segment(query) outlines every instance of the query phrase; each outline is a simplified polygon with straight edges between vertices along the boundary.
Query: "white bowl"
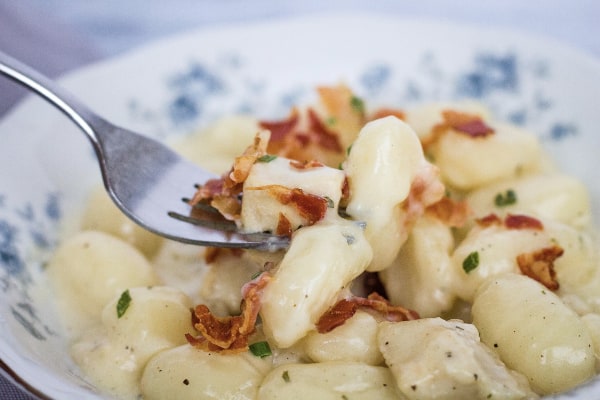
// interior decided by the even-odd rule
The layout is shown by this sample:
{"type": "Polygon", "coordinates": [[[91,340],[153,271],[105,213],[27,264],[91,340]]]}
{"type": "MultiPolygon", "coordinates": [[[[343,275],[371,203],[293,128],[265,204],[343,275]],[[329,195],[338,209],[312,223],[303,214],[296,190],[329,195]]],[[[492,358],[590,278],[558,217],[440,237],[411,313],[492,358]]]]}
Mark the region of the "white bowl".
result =
{"type": "MultiPolygon", "coordinates": [[[[312,17],[194,32],[153,44],[122,57],[93,65],[65,77],[61,83],[106,117],[129,128],[161,138],[197,130],[219,116],[245,111],[267,117],[284,116],[292,104],[311,100],[316,85],[346,82],[370,104],[385,104],[403,107],[420,102],[474,98],[489,106],[501,118],[516,122],[538,133],[544,145],[563,170],[582,179],[591,191],[596,225],[600,222],[600,176],[595,162],[600,144],[600,115],[596,98],[600,90],[600,62],[559,44],[513,32],[426,21],[403,20],[379,15],[337,15],[312,17]]],[[[81,375],[67,354],[67,344],[42,270],[60,236],[61,229],[81,206],[86,192],[100,180],[92,150],[84,137],[61,114],[38,98],[28,98],[0,123],[0,287],[0,358],[8,371],[37,396],[64,399],[103,398],[81,375]]],[[[596,380],[575,391],[554,398],[578,399],[600,398],[600,381],[596,380]]]]}

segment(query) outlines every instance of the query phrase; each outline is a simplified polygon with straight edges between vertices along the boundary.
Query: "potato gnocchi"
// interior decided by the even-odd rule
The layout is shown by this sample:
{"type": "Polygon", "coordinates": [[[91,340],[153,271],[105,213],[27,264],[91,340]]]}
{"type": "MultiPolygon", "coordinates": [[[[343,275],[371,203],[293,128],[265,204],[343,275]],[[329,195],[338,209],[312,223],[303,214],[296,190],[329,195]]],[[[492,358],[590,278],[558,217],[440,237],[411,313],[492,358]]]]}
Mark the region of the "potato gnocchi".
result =
{"type": "Polygon", "coordinates": [[[600,246],[592,224],[590,200],[583,184],[553,167],[534,133],[496,120],[484,106],[475,102],[431,104],[406,109],[370,108],[345,85],[318,88],[319,102],[295,108],[283,120],[265,121],[248,116],[229,117],[173,146],[206,168],[223,175],[201,186],[196,193],[173,194],[214,209],[244,232],[264,231],[291,237],[289,249],[272,253],[196,247],[159,238],[132,225],[101,192],[94,192],[81,219],[81,230],[63,240],[46,268],[72,342],[72,357],[85,376],[107,394],[120,399],[465,399],[528,399],[568,391],[597,375],[600,364],[600,246]]]}

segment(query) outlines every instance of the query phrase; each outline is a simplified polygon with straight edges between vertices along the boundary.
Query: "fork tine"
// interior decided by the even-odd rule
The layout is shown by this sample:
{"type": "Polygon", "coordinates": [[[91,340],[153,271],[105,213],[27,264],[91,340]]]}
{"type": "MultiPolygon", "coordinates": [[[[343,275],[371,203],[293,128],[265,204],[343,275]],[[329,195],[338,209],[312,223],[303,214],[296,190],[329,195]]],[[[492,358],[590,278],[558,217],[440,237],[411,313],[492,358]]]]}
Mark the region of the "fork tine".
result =
{"type": "Polygon", "coordinates": [[[168,214],[169,216],[178,220],[192,224],[222,231],[229,232],[234,232],[238,230],[237,226],[233,222],[225,220],[206,220],[189,216],[183,215],[179,213],[173,211],[169,211],[168,214]]]}

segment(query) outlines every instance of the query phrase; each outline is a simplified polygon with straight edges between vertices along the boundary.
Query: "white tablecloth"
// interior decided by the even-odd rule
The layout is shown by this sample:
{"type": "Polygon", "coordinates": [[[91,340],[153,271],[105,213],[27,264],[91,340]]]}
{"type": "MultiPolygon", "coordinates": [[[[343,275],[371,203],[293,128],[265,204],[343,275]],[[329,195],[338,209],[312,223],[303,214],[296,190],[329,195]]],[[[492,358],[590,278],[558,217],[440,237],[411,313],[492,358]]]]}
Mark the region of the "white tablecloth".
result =
{"type": "MultiPolygon", "coordinates": [[[[93,61],[118,54],[158,38],[191,29],[206,28],[220,24],[241,21],[256,21],[292,15],[312,14],[340,10],[354,10],[384,12],[404,17],[421,17],[489,26],[508,27],[538,35],[543,35],[559,40],[600,58],[600,2],[596,0],[463,0],[459,2],[443,0],[404,1],[400,0],[308,0],[297,1],[273,0],[119,0],[87,1],[63,0],[3,0],[0,4],[0,49],[25,61],[51,76],[56,76],[93,61]]],[[[0,77],[0,116],[11,107],[25,91],[0,77]]],[[[8,380],[0,377],[0,399],[31,399],[28,395],[22,393],[8,380]]]]}

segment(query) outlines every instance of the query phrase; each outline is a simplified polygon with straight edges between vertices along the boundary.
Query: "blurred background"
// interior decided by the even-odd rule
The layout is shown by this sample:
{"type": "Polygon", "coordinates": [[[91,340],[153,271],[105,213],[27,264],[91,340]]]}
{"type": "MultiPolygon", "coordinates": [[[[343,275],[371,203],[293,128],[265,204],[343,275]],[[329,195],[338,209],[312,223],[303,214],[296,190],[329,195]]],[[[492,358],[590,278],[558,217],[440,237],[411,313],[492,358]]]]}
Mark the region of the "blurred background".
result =
{"type": "MultiPolygon", "coordinates": [[[[355,11],[391,14],[406,18],[421,18],[445,20],[485,26],[504,27],[546,36],[568,44],[600,58],[600,26],[597,21],[600,17],[600,2],[596,0],[463,0],[459,2],[436,0],[407,1],[401,0],[309,0],[297,1],[261,0],[113,0],[91,1],[63,0],[1,0],[0,5],[0,49],[27,62],[53,77],[94,61],[119,54],[162,37],[194,29],[207,29],[217,25],[252,22],[282,17],[341,11],[355,11]]],[[[7,111],[23,91],[10,83],[0,80],[0,116],[7,111]]]]}
{"type": "MultiPolygon", "coordinates": [[[[405,1],[401,0],[306,0],[298,1],[264,0],[122,0],[83,1],[79,0],[0,0],[0,50],[26,62],[54,78],[95,61],[121,54],[159,38],[190,30],[205,29],[220,25],[265,21],[281,17],[352,11],[380,13],[406,18],[422,18],[455,22],[473,25],[508,28],[559,41],[576,48],[600,60],[600,0],[463,0],[459,2],[440,0],[405,1]]],[[[0,77],[0,117],[12,107],[25,92],[19,87],[0,77]]],[[[0,376],[0,399],[31,399],[13,385],[12,379],[0,376]]]]}

